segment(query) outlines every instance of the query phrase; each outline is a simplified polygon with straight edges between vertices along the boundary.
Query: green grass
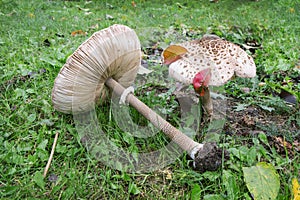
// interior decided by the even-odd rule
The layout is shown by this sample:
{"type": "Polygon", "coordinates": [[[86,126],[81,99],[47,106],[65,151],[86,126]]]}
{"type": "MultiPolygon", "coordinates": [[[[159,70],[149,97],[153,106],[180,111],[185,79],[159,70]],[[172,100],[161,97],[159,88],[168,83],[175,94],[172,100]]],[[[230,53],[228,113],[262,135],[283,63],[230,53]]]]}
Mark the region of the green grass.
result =
{"type": "MultiPolygon", "coordinates": [[[[283,88],[300,99],[300,81],[282,85],[284,81],[299,77],[300,33],[300,0],[261,0],[257,2],[244,0],[221,0],[217,3],[211,3],[207,0],[181,1],[136,1],[137,7],[133,7],[130,0],[116,1],[22,1],[0,0],[0,183],[0,198],[17,199],[141,199],[251,199],[243,178],[242,167],[250,167],[261,161],[265,161],[274,165],[280,177],[281,184],[278,199],[291,199],[291,178],[300,178],[300,156],[298,151],[284,147],[283,152],[279,152],[277,143],[270,139],[269,143],[262,138],[283,135],[291,143],[299,138],[300,120],[299,105],[288,106],[286,102],[272,95],[283,88]],[[156,45],[158,49],[164,48],[169,44],[200,37],[206,33],[214,33],[223,38],[238,44],[257,43],[263,47],[252,52],[258,71],[258,77],[253,80],[234,79],[226,87],[227,94],[238,102],[237,105],[245,104],[245,109],[250,106],[272,110],[264,116],[266,120],[274,115],[281,116],[286,122],[282,127],[271,124],[266,124],[258,120],[258,125],[253,129],[262,131],[263,134],[236,135],[237,131],[227,135],[225,130],[220,136],[220,145],[230,150],[231,158],[219,171],[199,173],[192,169],[191,162],[184,154],[168,166],[150,173],[132,173],[122,172],[106,166],[90,155],[81,143],[72,116],[59,113],[53,109],[51,101],[51,92],[54,80],[69,55],[86,39],[94,32],[116,23],[128,25],[136,31],[141,41],[142,47],[145,51],[156,45]],[[43,180],[42,174],[50,153],[55,132],[60,132],[58,143],[48,176],[43,180]],[[87,35],[70,36],[72,31],[83,30],[87,35]],[[244,87],[250,87],[251,91],[247,94],[240,91],[244,87]],[[258,86],[258,82],[266,82],[265,86],[258,86]],[[105,15],[111,15],[114,19],[107,19],[105,15]]],[[[144,102],[166,116],[169,121],[178,127],[178,104],[171,95],[174,86],[167,76],[167,68],[151,61],[159,58],[151,56],[148,61],[149,68],[155,70],[151,74],[137,77],[137,96],[144,102]],[[155,93],[151,87],[166,88],[155,93]],[[144,79],[146,87],[141,86],[144,79]]],[[[96,112],[103,129],[116,144],[134,152],[155,150],[166,144],[169,140],[161,133],[147,139],[136,139],[122,130],[111,116],[110,104],[106,104],[96,112]]],[[[134,110],[129,109],[135,122],[145,126],[146,121],[134,110]]],[[[202,135],[207,129],[200,129],[202,135]]]]}

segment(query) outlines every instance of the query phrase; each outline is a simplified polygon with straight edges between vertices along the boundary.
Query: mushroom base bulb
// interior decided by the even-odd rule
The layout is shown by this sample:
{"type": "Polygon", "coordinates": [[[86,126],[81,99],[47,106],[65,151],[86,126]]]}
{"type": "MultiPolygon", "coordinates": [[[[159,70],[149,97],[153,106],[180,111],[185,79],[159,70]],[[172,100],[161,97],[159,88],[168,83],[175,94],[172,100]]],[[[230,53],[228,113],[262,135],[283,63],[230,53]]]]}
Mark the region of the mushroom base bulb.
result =
{"type": "Polygon", "coordinates": [[[203,147],[196,153],[194,160],[194,168],[200,172],[210,171],[214,171],[218,169],[222,164],[224,162],[228,160],[229,160],[230,156],[228,151],[222,149],[217,147],[216,143],[205,143],[203,147]]]}
{"type": "Polygon", "coordinates": [[[211,76],[211,71],[208,67],[207,69],[205,69],[196,74],[193,80],[193,85],[195,92],[199,94],[200,96],[204,96],[205,92],[207,91],[209,82],[210,82],[211,76]]]}

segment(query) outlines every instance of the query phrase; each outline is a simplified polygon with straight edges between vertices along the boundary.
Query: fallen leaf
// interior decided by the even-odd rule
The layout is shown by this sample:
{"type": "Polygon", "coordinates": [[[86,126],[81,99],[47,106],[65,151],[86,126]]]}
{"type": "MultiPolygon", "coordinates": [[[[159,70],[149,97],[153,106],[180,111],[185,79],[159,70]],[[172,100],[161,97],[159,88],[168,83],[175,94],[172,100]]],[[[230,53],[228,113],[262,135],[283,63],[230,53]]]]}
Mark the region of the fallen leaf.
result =
{"type": "Polygon", "coordinates": [[[32,13],[30,13],[29,12],[28,17],[33,18],[36,16],[32,13]]]}
{"type": "Polygon", "coordinates": [[[166,174],[166,179],[169,180],[173,179],[172,178],[172,172],[168,169],[164,169],[166,170],[161,171],[165,176],[166,174]]]}
{"type": "Polygon", "coordinates": [[[71,32],[71,36],[83,35],[87,35],[85,34],[87,33],[81,30],[78,30],[71,32]]]}
{"type": "Polygon", "coordinates": [[[132,0],[131,4],[134,8],[138,5],[133,1],[132,0]]]}
{"type": "Polygon", "coordinates": [[[168,64],[167,65],[172,63],[181,58],[181,56],[185,54],[187,51],[187,49],[181,46],[177,45],[171,45],[166,49],[164,50],[163,54],[164,64],[168,64]]]}
{"type": "Polygon", "coordinates": [[[248,189],[255,199],[266,200],[271,200],[276,199],[280,187],[280,183],[279,176],[276,171],[273,165],[263,162],[259,162],[256,166],[248,167],[243,167],[243,173],[245,178],[245,182],[248,189]]]}
{"type": "Polygon", "coordinates": [[[293,178],[292,181],[292,193],[293,199],[291,200],[300,200],[300,186],[298,181],[297,178],[293,178]]]}
{"type": "Polygon", "coordinates": [[[265,82],[261,82],[257,85],[261,87],[266,85],[266,83],[265,82]]]}
{"type": "Polygon", "coordinates": [[[291,143],[287,142],[284,137],[278,136],[280,137],[275,137],[275,139],[278,145],[289,150],[291,150],[293,148],[291,143]]]}
{"type": "Polygon", "coordinates": [[[253,117],[246,115],[244,115],[243,118],[243,122],[248,126],[254,126],[255,125],[255,121],[254,121],[253,117]]]}

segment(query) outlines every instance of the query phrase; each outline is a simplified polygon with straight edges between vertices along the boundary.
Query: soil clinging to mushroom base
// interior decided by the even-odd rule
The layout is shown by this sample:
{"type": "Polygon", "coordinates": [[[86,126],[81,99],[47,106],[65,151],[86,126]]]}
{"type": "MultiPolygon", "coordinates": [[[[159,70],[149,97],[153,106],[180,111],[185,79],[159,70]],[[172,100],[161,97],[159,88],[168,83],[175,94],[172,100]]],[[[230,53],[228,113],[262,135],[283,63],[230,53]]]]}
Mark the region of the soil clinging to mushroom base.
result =
{"type": "Polygon", "coordinates": [[[218,148],[216,143],[205,143],[202,149],[199,150],[196,155],[194,161],[194,165],[195,169],[202,173],[202,172],[209,171],[214,171],[218,169],[222,164],[222,160],[225,162],[226,161],[229,159],[229,152],[225,150],[224,149],[224,153],[222,148],[218,148]],[[223,160],[222,158],[223,158],[225,159],[223,160]]]}

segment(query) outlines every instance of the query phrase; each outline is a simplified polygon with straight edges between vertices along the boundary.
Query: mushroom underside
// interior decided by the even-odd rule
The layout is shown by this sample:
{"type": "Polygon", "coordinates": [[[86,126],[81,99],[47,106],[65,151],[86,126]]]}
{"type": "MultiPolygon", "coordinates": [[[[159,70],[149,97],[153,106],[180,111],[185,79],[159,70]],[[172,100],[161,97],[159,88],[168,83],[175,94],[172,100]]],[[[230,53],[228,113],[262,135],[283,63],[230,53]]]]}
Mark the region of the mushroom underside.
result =
{"type": "Polygon", "coordinates": [[[114,25],[112,26],[94,33],[89,39],[79,46],[77,50],[68,58],[65,65],[63,66],[55,80],[52,95],[52,101],[55,109],[65,113],[76,113],[85,112],[95,107],[95,101],[104,100],[108,95],[108,91],[105,87],[105,81],[109,78],[115,78],[119,83],[125,87],[129,87],[134,81],[140,65],[141,56],[139,39],[133,30],[123,25],[114,25]]]}

